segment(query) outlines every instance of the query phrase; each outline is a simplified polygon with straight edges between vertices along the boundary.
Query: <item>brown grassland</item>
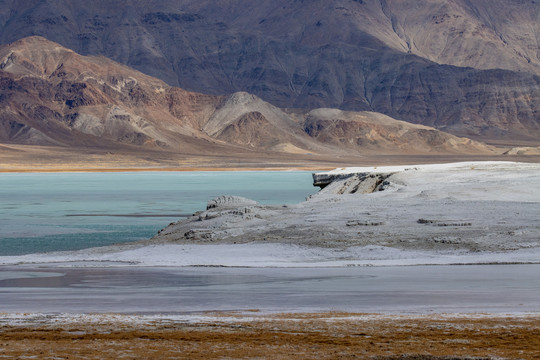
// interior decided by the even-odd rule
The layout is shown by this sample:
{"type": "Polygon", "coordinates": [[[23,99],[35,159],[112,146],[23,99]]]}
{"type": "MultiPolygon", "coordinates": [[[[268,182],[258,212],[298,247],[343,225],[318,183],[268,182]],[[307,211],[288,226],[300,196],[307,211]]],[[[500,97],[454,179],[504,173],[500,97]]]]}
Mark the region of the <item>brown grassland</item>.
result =
{"type": "Polygon", "coordinates": [[[233,315],[227,319],[221,319],[219,314],[211,321],[200,320],[195,322],[158,320],[141,323],[116,321],[113,316],[108,320],[93,323],[82,320],[66,322],[52,320],[45,324],[4,325],[0,326],[0,358],[77,359],[314,359],[519,359],[540,359],[540,316],[456,315],[369,315],[338,313],[261,315],[251,314],[233,315]]]}

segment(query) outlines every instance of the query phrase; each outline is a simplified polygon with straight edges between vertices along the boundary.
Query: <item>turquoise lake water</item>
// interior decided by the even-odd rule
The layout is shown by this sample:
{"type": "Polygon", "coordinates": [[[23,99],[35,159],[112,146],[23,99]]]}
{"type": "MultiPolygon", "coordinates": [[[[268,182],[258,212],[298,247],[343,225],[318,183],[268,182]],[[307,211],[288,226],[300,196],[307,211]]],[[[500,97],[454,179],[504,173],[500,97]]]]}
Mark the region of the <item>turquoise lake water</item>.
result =
{"type": "Polygon", "coordinates": [[[251,172],[144,172],[120,173],[0,174],[0,256],[80,249],[139,240],[151,237],[168,224],[194,212],[205,209],[207,201],[219,195],[236,195],[246,197],[267,204],[290,204],[300,202],[318,190],[313,187],[311,172],[293,171],[288,172],[266,171],[251,172]]]}

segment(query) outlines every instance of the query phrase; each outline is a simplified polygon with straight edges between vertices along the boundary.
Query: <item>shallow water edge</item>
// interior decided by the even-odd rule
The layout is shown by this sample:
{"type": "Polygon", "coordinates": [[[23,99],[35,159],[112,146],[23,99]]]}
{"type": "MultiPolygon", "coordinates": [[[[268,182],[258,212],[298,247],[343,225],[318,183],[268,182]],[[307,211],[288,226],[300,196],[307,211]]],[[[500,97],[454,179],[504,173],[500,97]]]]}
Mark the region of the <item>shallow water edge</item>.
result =
{"type": "Polygon", "coordinates": [[[1,301],[0,312],[80,313],[188,313],[214,311],[243,311],[254,309],[267,313],[282,312],[310,312],[339,311],[369,313],[473,313],[477,312],[500,313],[524,313],[540,311],[540,265],[481,265],[339,268],[214,268],[202,267],[180,268],[151,268],[131,267],[109,268],[66,268],[50,266],[26,266],[1,267],[3,278],[0,282],[1,301]]]}

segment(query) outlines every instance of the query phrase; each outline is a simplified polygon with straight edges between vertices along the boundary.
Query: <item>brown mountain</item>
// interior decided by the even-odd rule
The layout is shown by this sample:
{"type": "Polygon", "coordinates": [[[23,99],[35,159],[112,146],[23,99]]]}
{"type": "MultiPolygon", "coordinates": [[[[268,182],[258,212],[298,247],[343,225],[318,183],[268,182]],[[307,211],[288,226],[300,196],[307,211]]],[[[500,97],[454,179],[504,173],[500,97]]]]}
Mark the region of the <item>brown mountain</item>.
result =
{"type": "Polygon", "coordinates": [[[400,120],[432,126],[456,134],[485,139],[536,140],[540,134],[540,2],[533,0],[452,0],[423,0],[412,3],[399,0],[275,0],[271,1],[147,0],[106,1],[56,0],[32,1],[0,0],[1,42],[7,43],[29,35],[42,35],[82,54],[103,55],[185,89],[212,94],[225,94],[244,90],[280,107],[309,109],[327,107],[359,111],[376,111],[400,120]]]}
{"type": "Polygon", "coordinates": [[[369,112],[348,112],[335,109],[317,109],[308,113],[304,125],[306,132],[318,140],[327,144],[332,144],[341,148],[359,151],[391,152],[414,153],[451,153],[455,152],[482,153],[490,150],[485,144],[465,138],[459,138],[437,130],[431,127],[399,121],[379,113],[369,112]]]}
{"type": "Polygon", "coordinates": [[[217,98],[187,92],[177,88],[172,88],[161,81],[138,72],[102,57],[82,57],[74,52],[40,37],[31,37],[1,48],[0,52],[2,120],[0,135],[4,141],[43,145],[55,145],[116,146],[121,143],[165,148],[171,146],[188,149],[199,141],[208,140],[201,131],[194,136],[192,123],[177,120],[183,117],[194,119],[199,112],[212,111],[217,98]]]}
{"type": "Polygon", "coordinates": [[[0,142],[11,144],[51,145],[69,148],[94,147],[122,151],[130,149],[151,149],[179,154],[212,155],[242,153],[278,153],[326,155],[330,154],[373,153],[462,153],[491,154],[494,150],[482,144],[450,135],[429,127],[410,124],[377,113],[358,113],[327,109],[320,109],[305,113],[285,111],[270,104],[253,95],[241,92],[226,96],[203,95],[172,87],[159,80],[102,57],[85,57],[41,37],[29,37],[0,48],[0,142]]]}

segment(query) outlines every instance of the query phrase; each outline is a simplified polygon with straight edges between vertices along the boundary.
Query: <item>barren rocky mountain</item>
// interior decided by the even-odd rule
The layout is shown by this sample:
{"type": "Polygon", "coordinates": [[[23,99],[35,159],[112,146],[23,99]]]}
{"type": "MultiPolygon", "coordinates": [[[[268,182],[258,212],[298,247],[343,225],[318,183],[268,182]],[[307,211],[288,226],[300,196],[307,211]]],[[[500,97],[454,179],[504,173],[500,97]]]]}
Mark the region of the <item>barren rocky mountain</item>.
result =
{"type": "MultiPolygon", "coordinates": [[[[85,55],[103,55],[161,79],[172,85],[203,93],[221,95],[242,91],[250,92],[278,107],[312,109],[321,107],[347,110],[380,112],[397,119],[435,127],[455,134],[483,139],[537,139],[540,132],[540,3],[535,0],[454,0],[424,0],[414,3],[397,0],[321,0],[227,1],[159,0],[97,1],[66,0],[26,1],[0,0],[1,42],[5,44],[29,35],[40,35],[85,55]]],[[[259,115],[252,114],[249,122],[259,115]]],[[[221,136],[228,137],[229,129],[221,136]]],[[[241,142],[254,142],[246,138],[241,142]]]]}
{"type": "Polygon", "coordinates": [[[398,121],[380,113],[368,112],[347,112],[336,109],[317,109],[308,113],[304,126],[306,132],[315,138],[327,144],[333,144],[340,148],[350,149],[360,151],[375,151],[392,152],[398,149],[405,153],[416,152],[420,153],[433,152],[446,153],[466,151],[472,153],[478,153],[489,151],[489,147],[484,144],[465,138],[456,137],[427,126],[398,121]]]}
{"type": "Polygon", "coordinates": [[[44,38],[34,37],[18,41],[10,46],[0,48],[2,92],[1,135],[3,141],[39,145],[57,145],[116,146],[121,143],[154,147],[174,146],[189,148],[205,137],[201,132],[193,136],[194,123],[177,120],[183,117],[197,119],[196,114],[212,110],[218,98],[191,93],[167,85],[163,82],[102,57],[83,57],[44,38]]]}
{"type": "Polygon", "coordinates": [[[41,37],[29,37],[0,48],[0,142],[14,144],[39,145],[52,145],[66,147],[142,148],[201,155],[241,152],[265,152],[298,154],[405,153],[414,154],[437,153],[493,154],[493,150],[484,144],[448,134],[426,126],[414,125],[372,112],[345,112],[334,109],[320,109],[307,112],[291,111],[278,108],[249,93],[241,92],[226,96],[205,95],[186,91],[102,57],[83,56],[41,37]]]}

